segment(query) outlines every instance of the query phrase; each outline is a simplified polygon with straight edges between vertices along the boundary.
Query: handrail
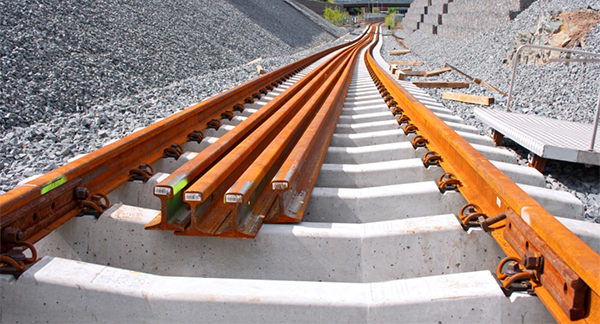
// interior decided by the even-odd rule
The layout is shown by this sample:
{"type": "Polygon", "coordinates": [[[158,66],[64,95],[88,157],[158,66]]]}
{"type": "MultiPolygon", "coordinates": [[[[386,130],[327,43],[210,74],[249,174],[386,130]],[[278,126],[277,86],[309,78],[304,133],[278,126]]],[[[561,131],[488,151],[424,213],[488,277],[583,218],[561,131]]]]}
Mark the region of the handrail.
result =
{"type": "MultiPolygon", "coordinates": [[[[509,112],[511,102],[514,83],[517,67],[519,61],[521,50],[525,48],[534,48],[555,51],[591,56],[600,57],[600,54],[582,51],[539,45],[526,44],[519,47],[516,52],[513,62],[513,69],[506,107],[505,111],[509,112]]],[[[596,110],[595,115],[592,138],[591,141],[589,151],[593,151],[595,143],[597,132],[599,118],[600,112],[600,93],[596,110]]]]}

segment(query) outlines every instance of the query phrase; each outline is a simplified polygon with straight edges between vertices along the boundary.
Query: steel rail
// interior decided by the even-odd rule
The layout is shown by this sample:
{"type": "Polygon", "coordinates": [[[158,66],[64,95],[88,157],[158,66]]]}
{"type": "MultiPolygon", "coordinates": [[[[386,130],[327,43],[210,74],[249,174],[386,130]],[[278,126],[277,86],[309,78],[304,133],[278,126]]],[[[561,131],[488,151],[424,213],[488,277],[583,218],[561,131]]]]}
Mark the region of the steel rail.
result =
{"type": "MultiPolygon", "coordinates": [[[[259,127],[292,98],[308,83],[309,78],[303,78],[268,103],[235,128],[224,135],[218,140],[175,171],[155,186],[154,194],[161,199],[161,215],[147,225],[146,229],[172,230],[181,231],[186,227],[189,221],[188,209],[183,200],[183,191],[187,188],[246,139],[246,137],[259,127]]],[[[319,67],[308,74],[313,77],[323,73],[323,67],[319,67]]],[[[288,113],[293,110],[287,109],[282,112],[288,113]]]]}
{"type": "MultiPolygon", "coordinates": [[[[325,152],[331,139],[335,125],[335,121],[339,116],[353,72],[353,67],[361,47],[356,47],[350,55],[317,91],[313,97],[303,109],[310,110],[308,118],[301,119],[300,112],[289,124],[277,137],[260,155],[228,191],[225,196],[225,201],[233,206],[234,215],[232,219],[237,221],[249,217],[254,217],[259,223],[263,220],[268,223],[281,222],[281,215],[286,209],[279,208],[282,204],[281,195],[270,185],[274,176],[283,172],[287,173],[282,165],[290,159],[297,152],[307,153],[313,149],[315,134],[320,133],[326,133],[330,135],[321,137],[320,145],[325,145],[325,152]],[[257,201],[259,206],[272,206],[268,211],[261,213],[252,211],[248,214],[248,209],[252,209],[257,201]],[[293,155],[288,155],[291,151],[293,155]]],[[[310,165],[313,170],[318,173],[322,164],[323,158],[310,165]]],[[[304,192],[308,195],[301,205],[306,205],[314,184],[313,180],[312,187],[304,192]]],[[[297,222],[301,220],[302,214],[292,219],[286,219],[286,222],[297,222]]]]}
{"type": "MultiPolygon", "coordinates": [[[[331,79],[331,75],[336,73],[356,48],[364,43],[364,39],[343,52],[314,77],[308,74],[304,79],[309,83],[298,85],[301,89],[266,121],[255,130],[221,160],[184,191],[184,201],[190,205],[191,223],[185,230],[175,233],[179,235],[213,235],[237,237],[254,237],[262,221],[255,216],[243,218],[251,222],[241,227],[236,217],[237,213],[232,211],[233,205],[222,206],[227,189],[234,185],[243,172],[249,168],[254,160],[261,154],[276,137],[281,137],[280,132],[294,127],[294,123],[304,123],[304,119],[310,115],[319,105],[326,93],[323,84],[327,84],[327,79],[331,79]]],[[[267,204],[263,209],[271,206],[262,200],[261,206],[267,204]]]]}
{"type": "MultiPolygon", "coordinates": [[[[207,211],[214,202],[210,194],[205,195],[210,201],[202,204],[202,212],[194,213],[200,209],[192,208],[183,201],[183,192],[202,176],[206,179],[206,173],[218,174],[220,178],[212,179],[208,182],[213,191],[226,178],[232,173],[239,172],[241,163],[248,157],[265,138],[277,134],[270,130],[257,137],[258,129],[264,128],[264,123],[269,123],[275,127],[282,127],[297,111],[294,107],[299,107],[308,99],[306,85],[318,86],[336,65],[340,63],[342,57],[333,57],[283,92],[222,137],[171,174],[154,187],[154,194],[161,199],[161,214],[146,226],[146,229],[173,230],[178,231],[180,235],[211,235],[215,233],[217,225],[221,223],[220,218],[214,219],[204,217],[203,230],[196,231],[200,214],[207,211]],[[243,152],[240,156],[234,159],[233,154],[243,152]],[[220,172],[212,169],[220,167],[220,172]],[[187,234],[182,232],[187,226],[187,234]],[[188,226],[191,217],[192,225],[188,226]]],[[[225,213],[223,206],[219,207],[210,213],[214,215],[225,213]]],[[[360,39],[355,42],[351,43],[349,48],[355,45],[360,39]]],[[[350,50],[346,48],[341,53],[350,50]]],[[[219,197],[219,192],[214,194],[219,197]]],[[[199,201],[204,202],[205,198],[199,201]]]]}
{"type": "Polygon", "coordinates": [[[231,209],[228,222],[225,227],[230,229],[233,234],[242,234],[249,233],[255,235],[266,216],[271,213],[272,206],[277,197],[275,193],[268,185],[283,161],[292,149],[297,147],[297,142],[305,129],[317,119],[328,107],[322,105],[327,96],[335,96],[339,93],[331,93],[332,87],[339,79],[341,72],[347,69],[349,58],[333,72],[313,96],[302,108],[290,122],[252,163],[227,191],[225,195],[225,202],[231,209]]]}
{"type": "MultiPolygon", "coordinates": [[[[526,252],[536,253],[541,252],[547,265],[544,269],[559,269],[554,280],[558,281],[559,288],[542,284],[535,287],[535,291],[554,317],[560,322],[578,321],[593,323],[600,322],[600,256],[564,226],[460,136],[424,105],[402,87],[377,64],[372,56],[373,44],[365,57],[365,61],[375,80],[386,89],[398,105],[409,117],[414,129],[428,140],[427,147],[441,155],[440,165],[445,171],[453,174],[461,183],[458,188],[468,202],[478,205],[482,212],[490,216],[506,213],[513,216],[502,222],[491,233],[508,256],[524,258],[526,252]],[[520,231],[527,233],[522,240],[513,240],[512,245],[505,237],[511,236],[504,228],[520,227],[520,231]],[[523,220],[520,225],[514,219],[515,217],[523,220]]],[[[545,276],[544,271],[536,271],[539,277],[545,276]]]]}
{"type": "MultiPolygon", "coordinates": [[[[270,188],[276,192],[278,197],[269,214],[265,216],[265,223],[273,223],[296,222],[301,220],[311,195],[336,127],[336,122],[340,115],[349,88],[353,70],[349,69],[342,77],[343,82],[336,84],[333,91],[339,95],[328,99],[326,103],[326,109],[319,114],[304,133],[296,146],[285,160],[275,176],[270,182],[270,188]]],[[[353,57],[351,67],[355,64],[357,57],[353,57]]],[[[374,37],[371,42],[375,41],[374,37]]]]}
{"type": "Polygon", "coordinates": [[[6,252],[18,241],[36,242],[81,212],[91,194],[107,194],[131,179],[130,171],[143,164],[152,164],[165,156],[165,149],[169,149],[171,145],[185,143],[195,131],[203,131],[209,123],[222,118],[237,106],[248,100],[252,101],[252,95],[283,81],[304,67],[336,50],[341,49],[357,42],[358,38],[351,43],[339,45],[287,65],[280,69],[267,73],[208,99],[134,133],[37,178],[0,196],[0,209],[1,251],[6,252]]]}
{"type": "MultiPolygon", "coordinates": [[[[297,93],[266,122],[261,125],[241,143],[224,159],[214,166],[202,177],[186,190],[184,199],[186,202],[195,201],[202,202],[204,197],[210,196],[221,183],[224,178],[243,161],[248,162],[250,154],[256,154],[262,151],[261,147],[256,145],[267,145],[286,127],[290,120],[300,112],[308,114],[317,104],[313,101],[315,91],[325,82],[326,84],[326,79],[343,61],[337,60],[332,64],[328,65],[327,68],[320,72],[317,77],[311,80],[305,85],[301,85],[302,87],[297,93]]],[[[243,123],[238,126],[240,128],[246,125],[243,123]]]]}
{"type": "MultiPolygon", "coordinates": [[[[314,106],[307,105],[313,93],[340,62],[336,60],[335,65],[327,67],[305,85],[287,102],[279,109],[264,123],[248,136],[221,160],[185,190],[184,201],[191,206],[192,225],[186,228],[180,235],[214,235],[224,221],[223,217],[229,214],[230,204],[223,211],[221,207],[204,212],[206,207],[215,204],[224,204],[223,197],[227,190],[261,153],[288,125],[296,117],[303,119],[314,106]],[[209,223],[208,232],[201,227],[200,223],[206,224],[205,219],[214,220],[209,223]]],[[[256,233],[248,233],[252,238],[256,233]]],[[[238,127],[243,127],[242,123],[238,127]]]]}

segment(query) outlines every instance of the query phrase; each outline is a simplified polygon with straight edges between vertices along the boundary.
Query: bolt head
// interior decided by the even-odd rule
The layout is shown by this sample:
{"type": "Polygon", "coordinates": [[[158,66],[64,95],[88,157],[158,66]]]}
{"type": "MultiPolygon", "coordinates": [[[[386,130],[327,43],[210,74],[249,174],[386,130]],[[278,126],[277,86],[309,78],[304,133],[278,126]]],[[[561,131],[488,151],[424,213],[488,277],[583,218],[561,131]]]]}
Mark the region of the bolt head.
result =
{"type": "Polygon", "coordinates": [[[523,271],[520,269],[519,263],[512,261],[511,261],[507,263],[505,273],[509,275],[510,276],[523,271]]]}
{"type": "Polygon", "coordinates": [[[542,257],[539,253],[529,252],[527,253],[526,253],[523,259],[523,264],[527,270],[540,270],[542,265],[542,257]]]}
{"type": "Polygon", "coordinates": [[[19,229],[11,227],[7,227],[2,230],[2,240],[5,241],[9,242],[14,243],[21,241],[21,236],[22,232],[19,229]]]}
{"type": "Polygon", "coordinates": [[[75,187],[74,190],[74,195],[75,199],[80,200],[84,200],[88,198],[89,196],[89,191],[87,188],[83,187],[75,187]]]}

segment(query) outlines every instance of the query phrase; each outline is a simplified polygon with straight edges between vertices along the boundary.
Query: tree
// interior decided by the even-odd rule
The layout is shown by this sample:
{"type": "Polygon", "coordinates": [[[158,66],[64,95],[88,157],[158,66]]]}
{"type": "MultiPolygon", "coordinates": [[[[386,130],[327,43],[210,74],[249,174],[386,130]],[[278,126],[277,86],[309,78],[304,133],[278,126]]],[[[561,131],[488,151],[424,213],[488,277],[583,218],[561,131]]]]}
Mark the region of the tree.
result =
{"type": "Polygon", "coordinates": [[[335,25],[339,25],[343,24],[345,18],[349,17],[349,14],[346,12],[340,12],[339,8],[337,7],[334,8],[326,7],[324,13],[323,17],[333,24],[335,25]]]}

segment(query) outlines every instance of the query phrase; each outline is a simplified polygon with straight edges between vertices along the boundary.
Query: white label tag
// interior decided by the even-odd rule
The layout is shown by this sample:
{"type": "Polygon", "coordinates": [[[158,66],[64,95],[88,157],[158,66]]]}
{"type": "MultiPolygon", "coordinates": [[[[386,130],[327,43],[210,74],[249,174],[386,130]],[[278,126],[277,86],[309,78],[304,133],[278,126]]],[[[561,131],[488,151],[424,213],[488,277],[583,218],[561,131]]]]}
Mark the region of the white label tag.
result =
{"type": "Polygon", "coordinates": [[[199,193],[185,193],[185,200],[188,201],[202,201],[202,195],[199,193]]]}
{"type": "Polygon", "coordinates": [[[171,189],[170,188],[162,187],[155,187],[154,189],[154,193],[157,195],[169,195],[171,191],[171,189]]]}

